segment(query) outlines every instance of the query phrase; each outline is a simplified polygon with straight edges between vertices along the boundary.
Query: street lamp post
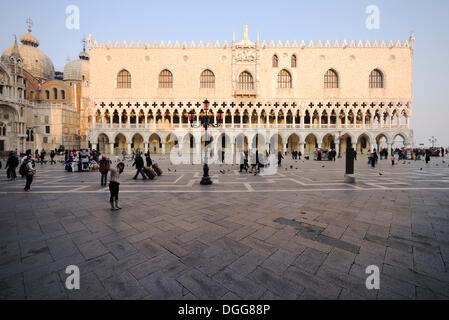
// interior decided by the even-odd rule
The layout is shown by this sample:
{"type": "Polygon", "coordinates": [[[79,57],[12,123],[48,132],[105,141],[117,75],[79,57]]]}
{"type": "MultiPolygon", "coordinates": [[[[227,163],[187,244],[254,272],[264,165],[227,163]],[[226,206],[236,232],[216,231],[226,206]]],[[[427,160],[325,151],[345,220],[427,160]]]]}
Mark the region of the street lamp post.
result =
{"type": "Polygon", "coordinates": [[[437,138],[433,136],[432,137],[430,140],[429,138],[429,142],[433,143],[432,144],[432,148],[434,148],[436,141],[437,143],[437,138]]]}
{"type": "Polygon", "coordinates": [[[189,113],[189,118],[190,124],[192,128],[197,128],[204,127],[205,131],[205,152],[203,170],[203,176],[200,183],[202,185],[211,185],[212,181],[209,176],[208,157],[208,137],[207,133],[208,127],[220,127],[221,125],[220,121],[223,119],[223,112],[220,108],[217,113],[217,123],[215,124],[210,122],[210,118],[208,114],[209,106],[209,101],[206,99],[203,103],[204,116],[198,115],[200,121],[199,125],[194,124],[195,112],[192,108],[189,113]]]}
{"type": "Polygon", "coordinates": [[[341,153],[341,139],[342,139],[341,135],[341,131],[338,132],[338,137],[339,151],[338,158],[342,158],[341,153]]]}

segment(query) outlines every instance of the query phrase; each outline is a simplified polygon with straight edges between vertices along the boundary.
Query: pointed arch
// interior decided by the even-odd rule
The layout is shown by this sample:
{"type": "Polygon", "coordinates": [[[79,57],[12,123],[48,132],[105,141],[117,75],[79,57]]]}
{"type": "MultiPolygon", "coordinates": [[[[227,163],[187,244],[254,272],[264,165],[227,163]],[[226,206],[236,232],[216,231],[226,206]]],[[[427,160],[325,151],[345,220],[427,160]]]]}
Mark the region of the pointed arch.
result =
{"type": "Polygon", "coordinates": [[[290,72],[285,69],[282,69],[278,74],[277,83],[277,87],[280,88],[292,88],[292,78],[290,72]]]}
{"type": "Polygon", "coordinates": [[[277,68],[279,64],[279,59],[277,55],[275,55],[277,54],[273,55],[272,60],[272,66],[273,68],[277,68]]]}
{"type": "Polygon", "coordinates": [[[339,88],[339,78],[337,73],[334,69],[330,69],[326,71],[324,78],[324,87],[327,88],[339,88]]]}
{"type": "Polygon", "coordinates": [[[211,70],[207,69],[203,71],[200,76],[200,88],[215,88],[215,76],[214,74],[211,70]]]}
{"type": "Polygon", "coordinates": [[[242,71],[244,72],[240,73],[238,82],[238,86],[240,90],[254,90],[254,83],[253,76],[247,71],[242,71]]]}
{"type": "Polygon", "coordinates": [[[159,88],[173,88],[173,76],[172,72],[167,69],[165,69],[161,71],[159,75],[159,88]]]}
{"type": "Polygon", "coordinates": [[[125,69],[124,69],[120,71],[117,76],[117,88],[121,89],[130,88],[131,88],[132,80],[130,72],[125,69]]]}
{"type": "Polygon", "coordinates": [[[382,72],[378,69],[375,69],[371,71],[369,78],[369,88],[384,88],[384,77],[382,72]]]}

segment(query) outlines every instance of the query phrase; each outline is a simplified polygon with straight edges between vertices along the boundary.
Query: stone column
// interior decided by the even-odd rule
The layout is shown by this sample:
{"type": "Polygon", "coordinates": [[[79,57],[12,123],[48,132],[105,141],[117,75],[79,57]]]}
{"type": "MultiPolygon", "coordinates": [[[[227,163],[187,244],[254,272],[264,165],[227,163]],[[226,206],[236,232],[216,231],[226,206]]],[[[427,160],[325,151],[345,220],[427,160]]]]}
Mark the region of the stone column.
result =
{"type": "Polygon", "coordinates": [[[335,142],[335,146],[336,156],[338,156],[340,152],[340,139],[337,139],[336,144],[335,142]]]}
{"type": "Polygon", "coordinates": [[[300,141],[299,144],[299,150],[301,153],[303,157],[304,155],[304,149],[305,143],[304,141],[300,141]]]}
{"type": "Polygon", "coordinates": [[[165,147],[166,143],[164,142],[161,143],[162,145],[161,151],[164,156],[165,153],[165,147]]]}
{"type": "Polygon", "coordinates": [[[114,143],[110,143],[110,154],[111,156],[114,155],[114,143]]]}
{"type": "Polygon", "coordinates": [[[145,153],[147,153],[149,149],[149,145],[146,141],[146,143],[144,143],[145,153]]]}
{"type": "Polygon", "coordinates": [[[388,155],[391,156],[392,143],[387,143],[387,147],[388,155]]]}
{"type": "Polygon", "coordinates": [[[178,155],[181,156],[182,156],[183,148],[183,143],[178,141],[178,155]]]}
{"type": "Polygon", "coordinates": [[[202,160],[201,153],[201,142],[197,142],[197,139],[195,139],[196,143],[195,144],[195,151],[194,164],[201,164],[202,160]]]}
{"type": "Polygon", "coordinates": [[[96,143],[92,143],[92,148],[93,150],[97,150],[97,144],[96,143]]]}
{"type": "Polygon", "coordinates": [[[304,128],[304,126],[305,118],[304,120],[305,114],[301,114],[300,117],[300,128],[304,128]]]}
{"type": "Polygon", "coordinates": [[[130,155],[132,153],[131,148],[131,143],[127,143],[127,154],[130,155]]]}
{"type": "Polygon", "coordinates": [[[287,144],[285,143],[283,143],[283,153],[282,153],[284,156],[287,151],[287,144]]]}
{"type": "Polygon", "coordinates": [[[230,160],[233,165],[234,163],[234,153],[235,143],[232,141],[230,144],[230,160]]]}

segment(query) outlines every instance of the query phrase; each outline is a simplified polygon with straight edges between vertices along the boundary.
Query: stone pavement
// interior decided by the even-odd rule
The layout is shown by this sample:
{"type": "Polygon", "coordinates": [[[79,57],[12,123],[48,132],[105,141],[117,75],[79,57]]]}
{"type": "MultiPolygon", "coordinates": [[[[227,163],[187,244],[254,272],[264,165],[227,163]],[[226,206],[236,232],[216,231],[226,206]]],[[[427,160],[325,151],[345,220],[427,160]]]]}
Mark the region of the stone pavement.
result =
{"type": "Polygon", "coordinates": [[[199,181],[202,173],[199,165],[170,165],[166,159],[157,159],[165,173],[153,181],[132,180],[133,171],[128,166],[122,179],[120,198],[121,212],[110,212],[107,189],[99,186],[99,173],[66,173],[61,166],[38,165],[38,173],[29,193],[23,193],[24,181],[5,182],[5,171],[0,170],[0,299],[449,299],[449,166],[440,159],[433,159],[427,167],[423,161],[405,161],[394,167],[385,159],[376,170],[368,167],[365,156],[359,156],[356,166],[357,183],[353,185],[343,183],[344,162],[284,161],[282,168],[274,175],[260,176],[239,173],[237,166],[211,165],[212,186],[200,186],[199,181]],[[81,270],[81,290],[65,290],[65,267],[76,264],[81,270]],[[373,264],[380,268],[380,290],[367,290],[365,268],[373,264]]]}

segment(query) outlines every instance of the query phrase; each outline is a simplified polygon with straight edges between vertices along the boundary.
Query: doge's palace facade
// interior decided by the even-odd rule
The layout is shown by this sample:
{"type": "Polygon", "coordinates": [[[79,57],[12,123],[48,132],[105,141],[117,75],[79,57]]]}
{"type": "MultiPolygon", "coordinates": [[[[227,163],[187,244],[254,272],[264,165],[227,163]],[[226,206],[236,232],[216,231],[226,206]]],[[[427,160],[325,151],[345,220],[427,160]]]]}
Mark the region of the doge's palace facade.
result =
{"type": "Polygon", "coordinates": [[[234,34],[232,43],[202,42],[115,42],[95,41],[89,35],[88,43],[90,54],[90,80],[87,101],[88,138],[92,147],[108,154],[130,153],[134,150],[168,153],[189,154],[199,159],[204,145],[203,129],[191,129],[188,119],[188,112],[194,110],[197,122],[202,109],[202,101],[207,99],[211,102],[209,114],[217,122],[217,112],[222,111],[224,115],[221,127],[210,131],[213,154],[223,151],[226,157],[235,159],[235,154],[242,149],[248,150],[257,147],[261,151],[266,150],[274,140],[281,151],[298,151],[311,154],[316,147],[344,150],[349,142],[356,150],[379,148],[381,143],[389,147],[397,140],[402,140],[405,147],[411,147],[413,133],[409,126],[412,113],[412,64],[415,41],[413,35],[406,41],[367,41],[269,42],[249,39],[247,26],[245,26],[243,39],[236,43],[234,34]]]}

